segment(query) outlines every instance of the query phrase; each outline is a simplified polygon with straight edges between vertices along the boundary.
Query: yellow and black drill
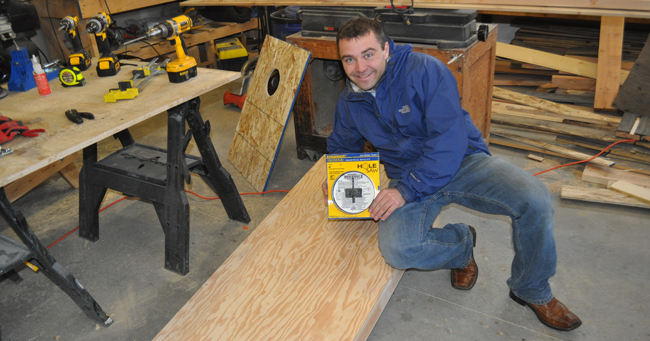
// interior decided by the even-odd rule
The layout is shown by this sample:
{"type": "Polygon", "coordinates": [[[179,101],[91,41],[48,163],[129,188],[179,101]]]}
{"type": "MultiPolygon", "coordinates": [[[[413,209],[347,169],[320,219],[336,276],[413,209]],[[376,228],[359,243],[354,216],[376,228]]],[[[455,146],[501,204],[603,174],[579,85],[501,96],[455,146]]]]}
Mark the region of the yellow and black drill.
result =
{"type": "Polygon", "coordinates": [[[77,67],[81,71],[85,71],[90,67],[92,62],[89,53],[83,49],[78,30],[78,22],[79,18],[76,16],[67,16],[60,20],[60,27],[58,31],[65,30],[71,41],[73,46],[73,50],[72,54],[68,56],[68,63],[70,67],[77,67]]]}
{"type": "Polygon", "coordinates": [[[111,18],[105,12],[101,12],[89,19],[89,20],[86,26],[86,31],[95,35],[96,40],[100,53],[100,57],[96,68],[98,76],[103,77],[116,75],[120,69],[120,64],[118,59],[115,54],[112,53],[106,34],[106,30],[111,23],[111,18]]]}
{"type": "Polygon", "coordinates": [[[195,26],[196,22],[199,21],[197,11],[192,8],[183,14],[161,23],[148,30],[145,36],[130,41],[125,44],[149,38],[164,38],[170,41],[171,45],[176,48],[177,59],[167,64],[166,69],[170,83],[180,83],[189,80],[197,75],[197,65],[196,60],[192,57],[187,55],[187,48],[181,34],[194,28],[202,26],[195,26]]]}

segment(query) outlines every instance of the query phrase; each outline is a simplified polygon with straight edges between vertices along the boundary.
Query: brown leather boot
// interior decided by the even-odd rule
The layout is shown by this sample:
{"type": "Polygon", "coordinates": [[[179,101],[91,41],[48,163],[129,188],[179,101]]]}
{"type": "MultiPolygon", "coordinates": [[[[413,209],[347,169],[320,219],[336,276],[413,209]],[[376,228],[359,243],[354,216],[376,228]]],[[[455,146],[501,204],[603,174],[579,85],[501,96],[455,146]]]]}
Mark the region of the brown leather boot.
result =
{"type": "Polygon", "coordinates": [[[523,306],[529,306],[534,312],[541,322],[551,328],[562,331],[570,331],[579,327],[582,323],[580,319],[558,300],[554,297],[551,301],[544,305],[537,305],[529,303],[516,296],[511,290],[510,293],[510,298],[516,302],[523,306]]]}
{"type": "MultiPolygon", "coordinates": [[[[453,288],[461,290],[468,290],[472,289],[476,282],[479,270],[473,256],[473,250],[472,252],[471,259],[469,265],[462,269],[451,269],[451,284],[453,288]]],[[[477,246],[476,245],[476,232],[473,227],[468,225],[468,227],[473,237],[473,247],[477,246]]]]}

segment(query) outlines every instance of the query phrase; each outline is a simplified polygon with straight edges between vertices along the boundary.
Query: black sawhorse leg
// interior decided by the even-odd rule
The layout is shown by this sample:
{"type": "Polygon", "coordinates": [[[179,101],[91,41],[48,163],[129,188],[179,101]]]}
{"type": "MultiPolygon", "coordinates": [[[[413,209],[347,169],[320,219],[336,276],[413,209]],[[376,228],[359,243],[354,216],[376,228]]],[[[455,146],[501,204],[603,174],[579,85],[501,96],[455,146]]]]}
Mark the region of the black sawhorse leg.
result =
{"type": "Polygon", "coordinates": [[[82,310],[89,317],[107,326],[114,321],[104,312],[100,306],[71,273],[55,260],[29,227],[25,218],[20,211],[16,210],[7,198],[4,188],[0,188],[0,212],[5,219],[28,249],[33,253],[34,257],[40,265],[40,269],[44,275],[71,297],[71,298],[82,310]]]}
{"type": "Polygon", "coordinates": [[[168,133],[166,156],[163,179],[144,173],[137,173],[142,168],[151,167],[152,172],[161,169],[151,166],[152,160],[161,158],[160,150],[136,144],[124,134],[119,137],[125,147],[122,151],[129,149],[136,150],[149,149],[158,156],[151,158],[143,158],[141,167],[106,165],[104,161],[113,156],[98,162],[96,144],[84,149],[84,165],[80,173],[80,236],[95,242],[99,237],[98,210],[107,188],[114,189],[130,196],[139,197],[152,202],[165,234],[165,268],[184,275],[189,272],[189,205],[184,190],[184,181],[189,183],[190,177],[185,150],[193,134],[202,158],[198,163],[192,166],[191,171],[197,172],[221,198],[229,218],[248,223],[250,218],[230,174],[222,167],[209,137],[209,122],[203,122],[199,111],[200,99],[196,98],[168,110],[168,133]],[[191,128],[185,134],[185,119],[191,128]]]}

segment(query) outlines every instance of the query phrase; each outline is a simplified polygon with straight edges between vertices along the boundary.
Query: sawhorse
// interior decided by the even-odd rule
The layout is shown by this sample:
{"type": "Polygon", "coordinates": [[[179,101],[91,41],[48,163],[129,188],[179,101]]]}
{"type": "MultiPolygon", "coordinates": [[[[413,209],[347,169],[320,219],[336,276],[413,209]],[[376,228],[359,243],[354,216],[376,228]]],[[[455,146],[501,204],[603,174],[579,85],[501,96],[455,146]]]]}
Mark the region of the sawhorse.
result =
{"type": "MultiPolygon", "coordinates": [[[[7,198],[4,188],[0,186],[0,213],[25,245],[24,247],[13,241],[7,238],[0,239],[0,251],[8,247],[13,248],[10,254],[15,255],[15,262],[5,269],[6,273],[13,270],[15,266],[22,264],[23,261],[34,259],[37,261],[40,271],[67,294],[81,309],[87,316],[107,326],[114,321],[104,312],[100,306],[72,274],[54,259],[47,249],[40,241],[29,227],[25,218],[21,212],[15,209],[7,198]]],[[[18,276],[14,272],[9,275],[18,276]]]]}
{"type": "Polygon", "coordinates": [[[209,136],[210,128],[209,122],[204,122],[199,112],[200,100],[198,97],[168,110],[168,127],[167,150],[136,144],[127,129],[117,134],[124,148],[99,161],[97,159],[97,145],[94,144],[83,149],[83,167],[80,174],[79,202],[80,236],[94,242],[99,239],[99,228],[98,211],[107,189],[110,188],[129,196],[138,197],[152,202],[165,234],[165,268],[183,275],[189,273],[189,205],[184,190],[184,182],[190,183],[190,171],[199,174],[221,199],[229,218],[247,223],[251,220],[231,176],[222,166],[209,136]],[[185,155],[185,151],[193,135],[202,158],[185,155]],[[185,133],[185,120],[191,128],[185,133]]]}

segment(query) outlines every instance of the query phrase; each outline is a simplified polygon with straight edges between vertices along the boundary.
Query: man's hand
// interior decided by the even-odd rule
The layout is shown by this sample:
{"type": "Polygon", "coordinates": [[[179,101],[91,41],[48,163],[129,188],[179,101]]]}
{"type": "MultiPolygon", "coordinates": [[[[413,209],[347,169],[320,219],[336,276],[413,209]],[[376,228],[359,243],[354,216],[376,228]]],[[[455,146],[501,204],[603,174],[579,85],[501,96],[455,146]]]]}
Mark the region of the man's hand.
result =
{"type": "Polygon", "coordinates": [[[327,180],[325,180],[322,185],[322,188],[324,196],[324,200],[326,207],[328,204],[328,189],[327,180]]]}
{"type": "Polygon", "coordinates": [[[406,202],[402,195],[397,189],[393,188],[390,188],[381,190],[369,208],[369,212],[371,213],[371,217],[376,221],[380,219],[384,221],[397,209],[402,207],[406,202]]]}

